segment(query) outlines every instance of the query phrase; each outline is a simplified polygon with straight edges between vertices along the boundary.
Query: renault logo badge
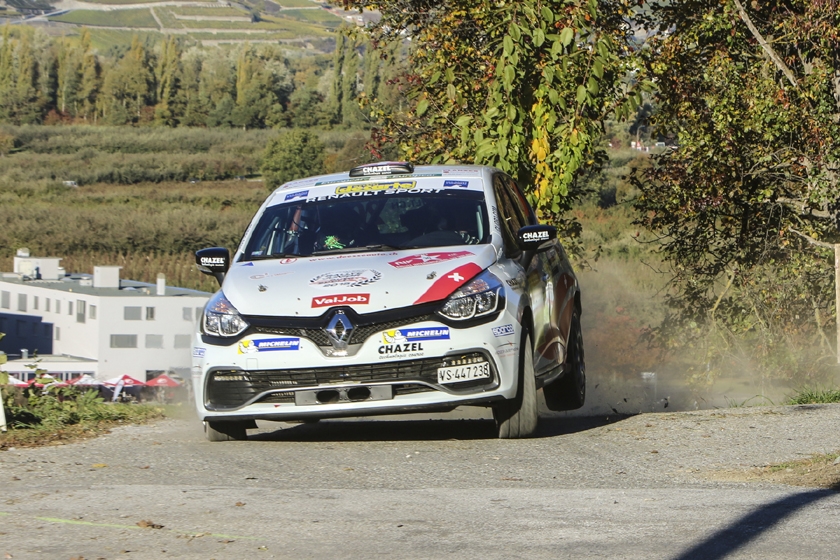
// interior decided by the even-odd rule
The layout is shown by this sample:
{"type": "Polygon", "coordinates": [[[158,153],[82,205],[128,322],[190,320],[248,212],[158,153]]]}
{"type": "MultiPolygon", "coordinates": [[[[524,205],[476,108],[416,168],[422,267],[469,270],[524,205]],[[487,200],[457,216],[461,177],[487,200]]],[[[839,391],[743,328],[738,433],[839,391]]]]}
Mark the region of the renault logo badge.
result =
{"type": "Polygon", "coordinates": [[[337,309],[329,321],[325,330],[333,350],[332,355],[346,355],[347,350],[347,346],[354,328],[353,324],[343,311],[337,309]]]}

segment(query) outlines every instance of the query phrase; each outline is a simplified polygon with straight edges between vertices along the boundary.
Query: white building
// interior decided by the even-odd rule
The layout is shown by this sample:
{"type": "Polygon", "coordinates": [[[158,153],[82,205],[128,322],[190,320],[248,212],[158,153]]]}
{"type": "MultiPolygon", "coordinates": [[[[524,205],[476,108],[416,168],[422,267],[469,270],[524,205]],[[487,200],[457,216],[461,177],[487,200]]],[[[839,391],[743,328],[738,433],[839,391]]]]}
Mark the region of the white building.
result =
{"type": "Polygon", "coordinates": [[[19,250],[14,260],[14,271],[0,276],[0,331],[6,335],[0,342],[0,349],[9,355],[9,361],[0,368],[21,379],[32,378],[35,353],[42,357],[37,367],[64,379],[87,373],[104,380],[125,373],[143,381],[165,370],[188,374],[191,363],[191,349],[194,326],[211,294],[194,290],[166,286],[163,275],[158,275],[157,285],[119,279],[120,266],[95,266],[92,274],[66,274],[59,264],[60,258],[29,257],[28,250],[19,250]]]}

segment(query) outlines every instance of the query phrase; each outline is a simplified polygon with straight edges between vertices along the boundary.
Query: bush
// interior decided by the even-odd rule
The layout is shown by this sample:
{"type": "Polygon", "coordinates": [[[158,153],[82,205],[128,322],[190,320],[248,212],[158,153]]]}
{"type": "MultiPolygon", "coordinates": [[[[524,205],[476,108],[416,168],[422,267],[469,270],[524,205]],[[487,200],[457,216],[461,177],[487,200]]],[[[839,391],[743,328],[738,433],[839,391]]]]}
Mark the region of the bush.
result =
{"type": "Polygon", "coordinates": [[[323,173],[324,169],[325,146],[316,136],[306,130],[295,129],[281,134],[271,141],[266,148],[261,169],[268,189],[272,190],[289,181],[323,173]]]}

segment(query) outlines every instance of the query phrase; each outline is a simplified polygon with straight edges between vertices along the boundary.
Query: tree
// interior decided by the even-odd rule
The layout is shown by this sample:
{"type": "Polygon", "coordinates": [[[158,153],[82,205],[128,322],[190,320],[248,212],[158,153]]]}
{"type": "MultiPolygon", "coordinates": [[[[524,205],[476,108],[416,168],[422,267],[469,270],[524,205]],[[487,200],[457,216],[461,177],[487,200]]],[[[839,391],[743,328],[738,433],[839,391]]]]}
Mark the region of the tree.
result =
{"type": "Polygon", "coordinates": [[[679,148],[657,157],[652,168],[637,176],[639,223],[657,234],[674,276],[672,325],[700,332],[703,327],[749,339],[752,350],[770,358],[783,341],[817,345],[832,353],[823,330],[833,317],[833,255],[823,244],[840,241],[837,225],[840,195],[840,57],[836,56],[840,33],[837,1],[779,0],[745,3],[738,0],[677,0],[652,6],[647,28],[656,31],[646,55],[646,68],[659,87],[654,125],[678,138],[679,148]]]}
{"type": "Polygon", "coordinates": [[[383,16],[378,24],[361,32],[368,33],[373,48],[383,51],[389,45],[410,38],[407,68],[400,82],[403,94],[413,101],[404,113],[380,115],[385,140],[397,140],[405,158],[433,163],[462,161],[496,166],[516,177],[544,217],[557,217],[570,207],[571,200],[579,194],[575,180],[584,169],[600,160],[597,143],[605,118],[616,112],[625,117],[640,101],[641,84],[623,82],[635,64],[628,42],[633,32],[627,18],[633,13],[630,0],[526,0],[522,1],[452,0],[433,2],[426,0],[347,0],[344,5],[359,9],[378,7],[383,16]]]}
{"type": "Polygon", "coordinates": [[[286,182],[301,178],[319,174],[324,172],[324,164],[325,146],[315,135],[305,130],[294,129],[280,134],[268,143],[263,159],[261,170],[264,177],[266,186],[270,191],[286,182]]]}

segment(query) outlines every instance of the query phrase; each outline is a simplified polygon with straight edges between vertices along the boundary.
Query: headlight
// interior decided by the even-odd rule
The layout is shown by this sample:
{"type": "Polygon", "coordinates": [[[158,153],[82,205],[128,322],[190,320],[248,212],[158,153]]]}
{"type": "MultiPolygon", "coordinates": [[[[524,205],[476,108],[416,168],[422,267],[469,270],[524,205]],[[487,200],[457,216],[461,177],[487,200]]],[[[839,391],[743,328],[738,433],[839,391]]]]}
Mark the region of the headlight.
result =
{"type": "Polygon", "coordinates": [[[460,321],[476,318],[491,314],[499,309],[504,296],[503,285],[497,277],[488,271],[484,271],[468,283],[452,294],[438,313],[451,320],[460,321]]]}
{"type": "Polygon", "coordinates": [[[232,337],[238,335],[249,327],[249,323],[242,318],[236,309],[224,295],[220,290],[210,299],[205,308],[202,323],[202,329],[205,334],[223,337],[232,337]]]}

